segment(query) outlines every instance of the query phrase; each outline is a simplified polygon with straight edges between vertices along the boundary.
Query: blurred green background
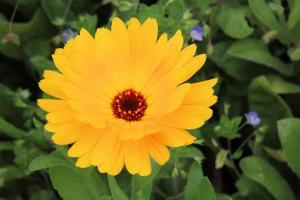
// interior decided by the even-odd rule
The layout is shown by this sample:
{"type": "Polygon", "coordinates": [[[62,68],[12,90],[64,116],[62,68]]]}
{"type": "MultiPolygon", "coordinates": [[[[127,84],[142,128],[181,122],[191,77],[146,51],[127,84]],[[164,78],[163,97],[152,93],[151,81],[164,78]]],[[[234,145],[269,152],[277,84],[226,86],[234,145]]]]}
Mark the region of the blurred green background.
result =
{"type": "Polygon", "coordinates": [[[0,0],[0,200],[50,200],[54,199],[79,200],[123,200],[174,199],[197,200],[291,200],[300,199],[300,157],[298,152],[300,148],[300,117],[300,63],[300,0],[127,0],[0,0]],[[158,20],[160,32],[172,34],[178,29],[182,30],[187,44],[195,42],[198,46],[197,53],[207,53],[208,57],[205,67],[192,78],[190,82],[216,77],[220,79],[215,91],[220,101],[213,107],[215,116],[202,128],[190,131],[199,139],[192,146],[172,150],[171,160],[165,165],[161,167],[153,163],[153,171],[150,177],[131,176],[124,170],[120,175],[113,177],[101,174],[95,168],[79,169],[74,167],[74,160],[66,157],[66,147],[60,147],[53,144],[50,139],[51,135],[42,128],[45,122],[44,113],[36,106],[36,99],[43,96],[37,85],[44,69],[54,69],[51,56],[55,49],[61,47],[83,27],[93,35],[97,27],[110,26],[110,20],[115,15],[126,21],[132,17],[137,17],[142,21],[149,17],[154,17],[158,20]],[[203,41],[197,41],[190,36],[194,26],[199,26],[204,30],[203,41]],[[252,124],[248,111],[257,111],[260,124],[252,124]]]}

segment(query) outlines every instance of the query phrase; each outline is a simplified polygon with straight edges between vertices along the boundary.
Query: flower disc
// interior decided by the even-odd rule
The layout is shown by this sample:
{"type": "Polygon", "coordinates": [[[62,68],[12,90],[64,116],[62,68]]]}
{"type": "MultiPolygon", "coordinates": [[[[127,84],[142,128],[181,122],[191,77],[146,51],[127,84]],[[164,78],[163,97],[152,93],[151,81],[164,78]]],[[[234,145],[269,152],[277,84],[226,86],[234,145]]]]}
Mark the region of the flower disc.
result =
{"type": "Polygon", "coordinates": [[[86,30],[82,29],[79,35],[68,41],[64,48],[57,49],[53,56],[54,62],[59,71],[45,70],[44,79],[40,81],[39,86],[46,93],[55,98],[49,99],[39,99],[38,103],[41,108],[48,112],[46,116],[47,122],[44,129],[53,133],[52,140],[57,144],[62,145],[73,144],[68,152],[69,156],[78,158],[75,166],[82,167],[97,166],[100,172],[116,175],[126,166],[127,170],[132,174],[147,175],[151,173],[150,157],[162,166],[169,158],[169,151],[167,147],[177,147],[193,143],[195,139],[187,130],[201,127],[212,115],[212,111],[209,107],[213,105],[217,99],[212,88],[218,80],[214,79],[195,83],[186,83],[203,65],[206,58],[205,54],[195,55],[197,45],[193,44],[183,48],[183,39],[180,29],[169,40],[166,33],[158,37],[158,25],[155,19],[149,18],[142,24],[135,18],[130,19],[127,26],[118,18],[113,18],[111,29],[99,28],[93,38],[86,30]]]}

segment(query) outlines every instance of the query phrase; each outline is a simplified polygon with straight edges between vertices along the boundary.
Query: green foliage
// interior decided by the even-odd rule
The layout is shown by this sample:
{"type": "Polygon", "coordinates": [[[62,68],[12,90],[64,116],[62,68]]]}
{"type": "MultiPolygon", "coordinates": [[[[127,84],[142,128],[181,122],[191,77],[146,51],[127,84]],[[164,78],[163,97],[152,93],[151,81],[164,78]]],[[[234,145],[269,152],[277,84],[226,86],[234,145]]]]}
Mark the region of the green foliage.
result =
{"type": "Polygon", "coordinates": [[[299,176],[300,176],[300,159],[297,151],[300,145],[300,133],[299,135],[300,120],[295,118],[289,118],[281,120],[278,123],[278,128],[279,136],[282,146],[284,152],[287,158],[287,162],[288,164],[295,173],[299,176]]]}
{"type": "Polygon", "coordinates": [[[240,163],[240,166],[245,175],[252,180],[260,184],[266,188],[273,196],[275,199],[280,200],[294,200],[295,198],[292,191],[288,185],[287,183],[275,169],[268,162],[261,158],[256,156],[251,156],[253,157],[247,157],[242,159],[240,163]]]}
{"type": "Polygon", "coordinates": [[[69,200],[158,200],[162,199],[195,200],[296,200],[300,195],[300,160],[297,152],[300,147],[300,108],[299,104],[300,98],[300,0],[160,0],[156,1],[118,0],[2,0],[0,4],[0,199],[17,200],[21,199],[38,200],[64,199],[69,200]],[[95,166],[84,169],[76,168],[74,159],[65,156],[67,147],[57,147],[51,140],[51,134],[44,130],[45,113],[37,107],[36,100],[44,96],[38,88],[38,82],[46,69],[56,70],[51,57],[56,48],[64,47],[62,33],[67,29],[71,29],[77,34],[82,27],[94,35],[98,27],[109,27],[112,16],[117,16],[126,21],[132,17],[137,17],[141,22],[152,16],[157,19],[159,26],[159,33],[167,32],[170,38],[178,28],[182,30],[185,41],[184,47],[192,43],[197,43],[197,54],[205,52],[208,56],[207,61],[202,70],[188,81],[192,82],[217,77],[219,82],[215,88],[218,102],[213,108],[215,114],[201,129],[189,130],[197,139],[193,145],[177,148],[170,148],[171,158],[163,167],[152,161],[152,172],[150,176],[144,177],[128,174],[125,170],[115,177],[99,173],[95,166]],[[194,25],[202,26],[205,32],[203,42],[192,41],[189,34],[194,25]],[[262,122],[256,126],[251,126],[244,115],[250,111],[256,111],[262,122]],[[10,20],[15,7],[15,16],[10,20]]]}
{"type": "Polygon", "coordinates": [[[233,38],[240,39],[245,38],[252,34],[252,33],[254,29],[249,26],[245,18],[247,13],[245,7],[239,7],[228,5],[227,6],[226,4],[221,6],[221,8],[216,17],[216,20],[218,25],[224,32],[224,33],[233,38]],[[235,28],[238,27],[240,28],[235,28]]]}

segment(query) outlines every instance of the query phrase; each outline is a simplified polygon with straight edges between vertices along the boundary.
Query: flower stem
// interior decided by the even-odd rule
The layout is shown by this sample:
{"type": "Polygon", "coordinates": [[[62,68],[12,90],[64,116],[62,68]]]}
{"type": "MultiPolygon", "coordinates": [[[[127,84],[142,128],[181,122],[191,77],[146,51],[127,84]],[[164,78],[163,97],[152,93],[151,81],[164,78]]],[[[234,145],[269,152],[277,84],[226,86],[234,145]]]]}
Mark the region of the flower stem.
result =
{"type": "Polygon", "coordinates": [[[259,131],[255,130],[257,131],[253,131],[241,144],[236,150],[232,153],[233,155],[245,146],[245,144],[259,131]]]}
{"type": "Polygon", "coordinates": [[[231,141],[228,139],[227,141],[229,154],[228,159],[230,162],[232,166],[232,168],[237,177],[240,177],[241,175],[234,162],[233,156],[232,156],[233,154],[231,152],[231,148],[232,150],[231,145],[231,141]]]}
{"type": "Polygon", "coordinates": [[[67,3],[64,13],[62,18],[63,22],[62,26],[60,27],[61,31],[64,24],[65,24],[65,20],[69,11],[72,4],[73,0],[69,0],[67,3]]]}
{"type": "Polygon", "coordinates": [[[19,6],[20,2],[21,1],[17,0],[16,5],[15,3],[14,9],[9,21],[8,26],[8,33],[11,34],[12,33],[12,29],[13,23],[16,13],[17,10],[19,6]]]}

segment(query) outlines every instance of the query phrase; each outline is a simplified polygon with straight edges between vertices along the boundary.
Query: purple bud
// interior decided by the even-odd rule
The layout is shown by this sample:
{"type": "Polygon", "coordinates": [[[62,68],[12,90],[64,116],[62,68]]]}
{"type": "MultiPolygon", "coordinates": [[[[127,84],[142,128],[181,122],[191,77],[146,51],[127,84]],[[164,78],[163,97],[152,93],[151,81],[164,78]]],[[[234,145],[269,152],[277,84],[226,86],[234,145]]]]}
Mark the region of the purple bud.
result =
{"type": "Polygon", "coordinates": [[[75,36],[76,38],[77,32],[73,31],[73,30],[69,28],[62,31],[64,32],[61,33],[61,37],[62,41],[64,44],[68,42],[69,40],[74,38],[75,36]]]}
{"type": "Polygon", "coordinates": [[[193,26],[190,32],[190,38],[191,36],[192,40],[199,41],[203,41],[204,33],[204,29],[200,26],[193,26]]]}
{"type": "Polygon", "coordinates": [[[251,111],[247,113],[246,116],[247,121],[246,123],[255,127],[256,126],[260,124],[261,120],[258,115],[258,113],[254,111],[251,111]]]}

